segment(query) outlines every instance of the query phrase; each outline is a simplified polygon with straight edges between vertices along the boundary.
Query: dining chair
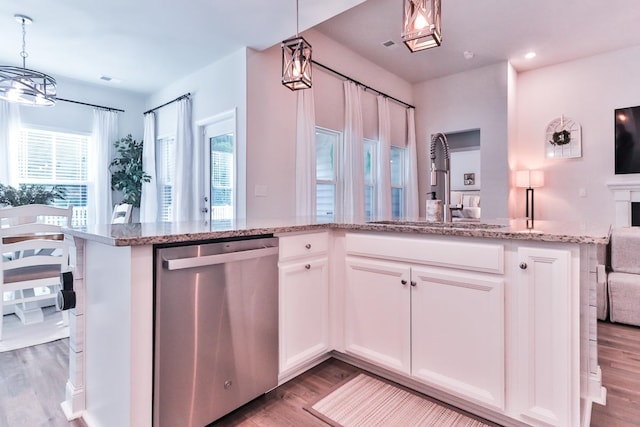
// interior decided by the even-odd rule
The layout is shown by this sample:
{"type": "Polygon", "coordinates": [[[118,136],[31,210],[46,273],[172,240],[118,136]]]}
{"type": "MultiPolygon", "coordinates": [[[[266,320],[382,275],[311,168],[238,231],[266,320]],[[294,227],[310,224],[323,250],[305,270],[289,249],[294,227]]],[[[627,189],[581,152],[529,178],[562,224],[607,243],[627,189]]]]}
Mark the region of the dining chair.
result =
{"type": "MultiPolygon", "coordinates": [[[[69,254],[69,246],[61,229],[64,226],[71,226],[72,208],[59,208],[46,205],[29,205],[0,209],[0,252],[2,261],[0,271],[0,294],[2,298],[1,308],[4,314],[15,313],[24,324],[35,323],[43,320],[41,306],[54,305],[57,291],[60,287],[60,272],[70,271],[69,254]]],[[[4,316],[0,316],[0,340],[2,336],[2,325],[4,316]]]]}

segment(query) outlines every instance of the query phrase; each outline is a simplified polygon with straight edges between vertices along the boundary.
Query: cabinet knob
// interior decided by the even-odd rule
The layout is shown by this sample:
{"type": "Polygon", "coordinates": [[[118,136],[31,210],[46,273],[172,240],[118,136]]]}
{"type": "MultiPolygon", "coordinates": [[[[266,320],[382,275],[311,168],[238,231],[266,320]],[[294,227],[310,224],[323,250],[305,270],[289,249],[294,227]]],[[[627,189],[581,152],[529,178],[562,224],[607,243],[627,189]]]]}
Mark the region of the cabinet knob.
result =
{"type": "Polygon", "coordinates": [[[407,280],[403,279],[402,278],[401,283],[402,285],[406,285],[407,284],[407,280]]]}
{"type": "Polygon", "coordinates": [[[311,243],[310,245],[309,243],[305,245],[306,250],[307,249],[311,249],[311,243]]]}
{"type": "Polygon", "coordinates": [[[311,265],[310,264],[306,264],[305,267],[305,269],[309,270],[310,268],[311,270],[311,265]]]}
{"type": "Polygon", "coordinates": [[[410,283],[412,287],[413,287],[417,286],[417,282],[415,281],[411,281],[411,283],[410,283]]]}
{"type": "Polygon", "coordinates": [[[520,268],[524,270],[527,269],[527,263],[525,262],[521,262],[519,266],[520,268]]]}

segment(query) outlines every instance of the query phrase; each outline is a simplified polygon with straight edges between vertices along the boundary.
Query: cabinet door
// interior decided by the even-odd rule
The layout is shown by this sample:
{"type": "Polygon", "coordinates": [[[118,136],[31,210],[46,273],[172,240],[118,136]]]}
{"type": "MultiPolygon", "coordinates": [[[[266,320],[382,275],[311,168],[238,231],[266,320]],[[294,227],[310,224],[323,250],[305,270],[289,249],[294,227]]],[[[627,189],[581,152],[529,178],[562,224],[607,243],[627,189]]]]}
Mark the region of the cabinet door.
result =
{"type": "Polygon", "coordinates": [[[513,392],[519,405],[521,416],[535,425],[567,426],[572,425],[579,425],[579,395],[574,391],[579,388],[578,355],[577,333],[571,331],[577,328],[578,322],[577,307],[572,304],[572,290],[574,286],[571,275],[571,252],[566,250],[520,247],[518,251],[517,283],[514,283],[518,297],[518,307],[514,314],[518,320],[518,353],[515,359],[518,363],[519,385],[513,392]],[[572,353],[575,350],[576,368],[572,368],[572,353]],[[572,395],[577,397],[572,401],[572,395]]]}
{"type": "Polygon", "coordinates": [[[410,268],[402,264],[355,257],[346,257],[345,311],[345,345],[346,351],[375,363],[406,374],[410,373],[410,268]]]}
{"type": "Polygon", "coordinates": [[[328,351],[329,347],[329,317],[328,261],[326,257],[307,260],[303,259],[295,262],[282,263],[280,267],[280,287],[279,310],[280,322],[280,372],[281,376],[290,370],[328,351]]]}
{"type": "Polygon", "coordinates": [[[412,271],[412,293],[411,297],[412,329],[412,375],[423,382],[498,410],[504,410],[505,369],[504,277],[439,268],[415,267],[412,271]]]}

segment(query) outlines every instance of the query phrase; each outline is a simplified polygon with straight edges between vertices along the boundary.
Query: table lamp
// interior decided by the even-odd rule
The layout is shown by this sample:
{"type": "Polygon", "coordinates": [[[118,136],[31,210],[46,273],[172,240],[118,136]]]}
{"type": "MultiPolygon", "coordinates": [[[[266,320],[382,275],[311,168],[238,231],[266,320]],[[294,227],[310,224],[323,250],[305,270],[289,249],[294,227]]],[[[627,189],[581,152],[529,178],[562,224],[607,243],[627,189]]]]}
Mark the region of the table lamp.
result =
{"type": "Polygon", "coordinates": [[[526,215],[527,219],[533,221],[534,219],[534,188],[542,187],[544,184],[544,173],[540,170],[522,170],[516,172],[516,187],[521,188],[526,188],[526,215]]]}

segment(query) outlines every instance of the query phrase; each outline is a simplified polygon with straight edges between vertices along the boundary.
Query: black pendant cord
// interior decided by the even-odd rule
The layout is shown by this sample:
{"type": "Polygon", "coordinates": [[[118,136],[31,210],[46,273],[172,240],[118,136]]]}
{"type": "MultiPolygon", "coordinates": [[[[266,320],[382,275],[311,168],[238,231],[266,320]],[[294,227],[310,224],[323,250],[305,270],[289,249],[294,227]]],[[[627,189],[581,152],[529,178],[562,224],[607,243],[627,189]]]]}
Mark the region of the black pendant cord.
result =
{"type": "Polygon", "coordinates": [[[125,113],[125,110],[109,107],[102,106],[94,104],[77,101],[73,100],[56,97],[55,100],[60,101],[71,103],[88,106],[105,110],[112,111],[121,112],[125,113]]]}
{"type": "Polygon", "coordinates": [[[153,112],[161,108],[171,104],[175,102],[177,102],[185,98],[191,97],[191,93],[187,93],[178,97],[159,106],[144,112],[143,115],[153,112]]]}
{"type": "Polygon", "coordinates": [[[344,74],[335,70],[316,61],[312,60],[311,62],[315,65],[344,79],[352,82],[364,88],[365,89],[387,98],[407,108],[415,109],[415,106],[414,106],[389,95],[369,86],[362,83],[344,74]]]}

